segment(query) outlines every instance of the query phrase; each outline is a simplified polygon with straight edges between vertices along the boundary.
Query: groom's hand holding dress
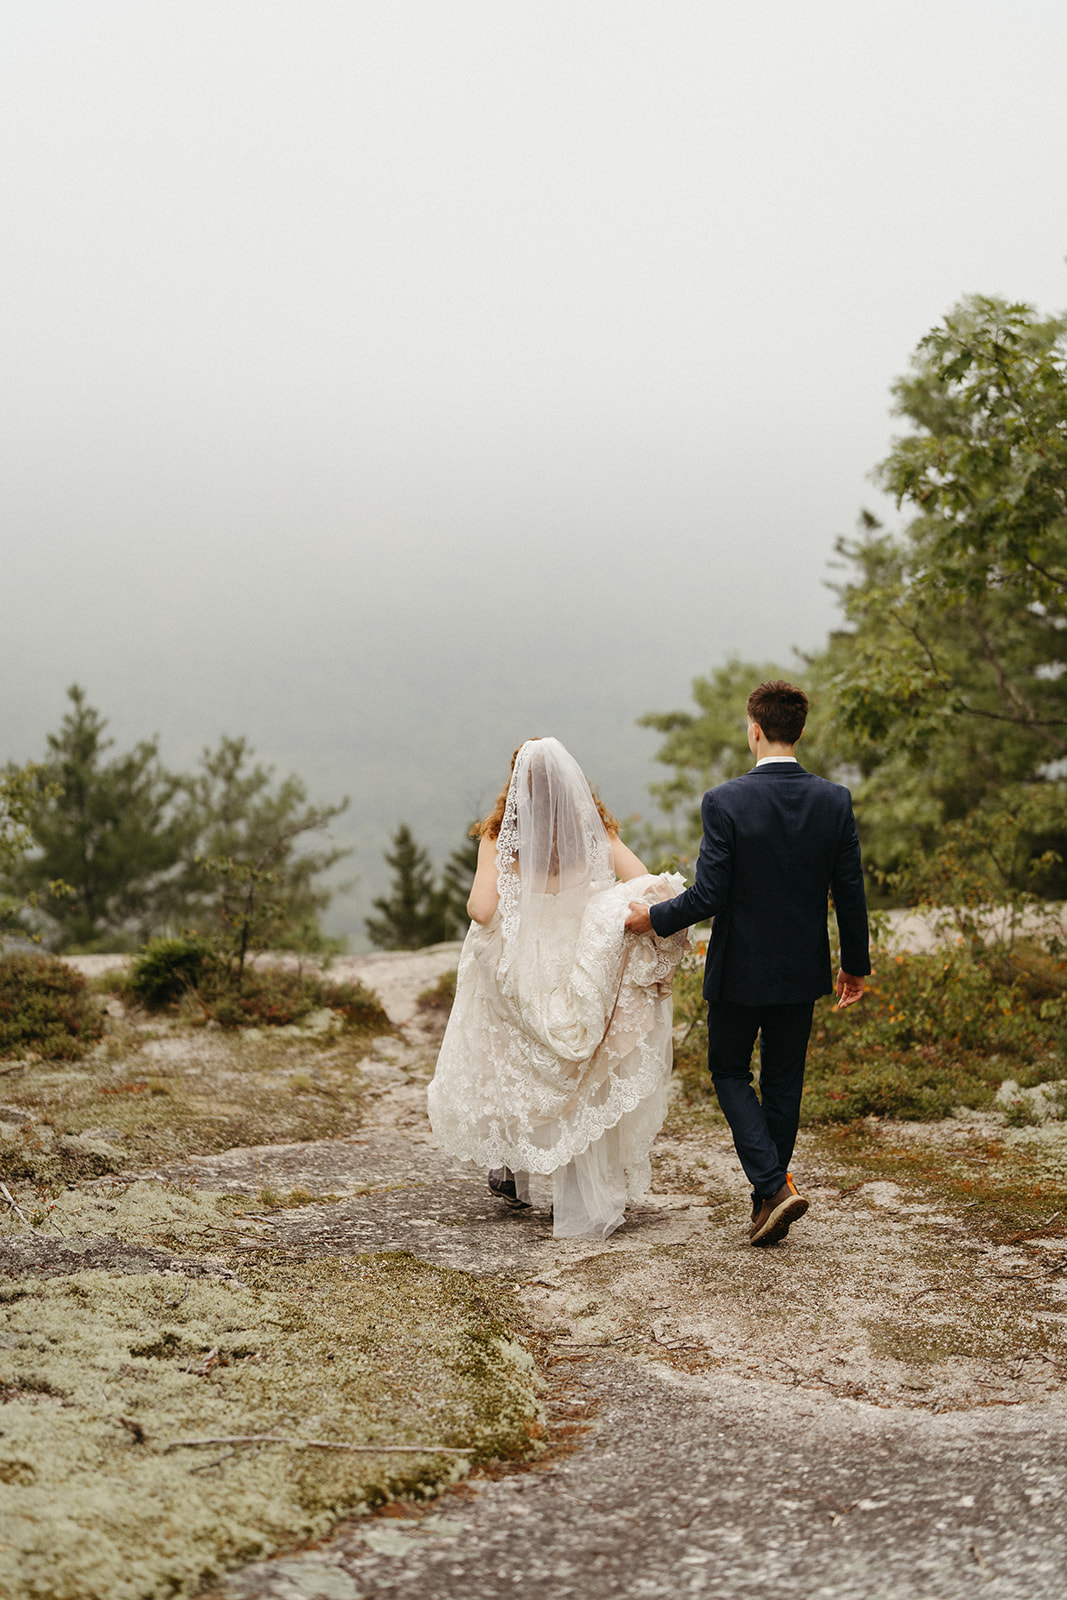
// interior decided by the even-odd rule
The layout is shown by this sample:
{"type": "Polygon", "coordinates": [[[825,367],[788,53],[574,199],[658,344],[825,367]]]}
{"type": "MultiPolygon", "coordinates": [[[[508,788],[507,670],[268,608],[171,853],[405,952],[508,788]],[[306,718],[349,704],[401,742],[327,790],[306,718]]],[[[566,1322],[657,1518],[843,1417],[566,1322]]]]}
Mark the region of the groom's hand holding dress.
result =
{"type": "MultiPolygon", "coordinates": [[[[842,1010],[861,1000],[865,991],[865,977],[851,975],[839,969],[836,981],[837,1009],[842,1010]]],[[[627,931],[640,935],[653,931],[649,905],[638,902],[630,902],[629,911],[624,924],[627,931]]]]}

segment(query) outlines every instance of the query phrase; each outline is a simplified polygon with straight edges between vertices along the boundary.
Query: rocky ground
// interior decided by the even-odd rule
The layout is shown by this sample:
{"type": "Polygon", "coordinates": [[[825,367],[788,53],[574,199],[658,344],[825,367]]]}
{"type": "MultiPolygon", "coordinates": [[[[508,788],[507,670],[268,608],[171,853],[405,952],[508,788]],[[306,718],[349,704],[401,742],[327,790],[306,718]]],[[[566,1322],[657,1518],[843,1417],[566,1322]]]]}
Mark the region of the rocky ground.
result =
{"type": "MultiPolygon", "coordinates": [[[[812,1600],[953,1600],[979,1592],[997,1600],[1059,1600],[1067,1571],[1067,1230],[1059,1204],[1067,1174],[1067,1134],[1060,1122],[1008,1130],[994,1112],[941,1123],[804,1134],[795,1167],[813,1208],[780,1248],[760,1253],[746,1245],[746,1190],[723,1125],[711,1112],[676,1107],[656,1150],[654,1189],[607,1245],[553,1239],[545,1203],[517,1216],[489,1197],[482,1176],[455,1168],[432,1146],[423,1108],[439,1037],[439,1017],[415,1002],[455,955],[443,949],[426,955],[349,958],[352,974],[374,985],[396,1027],[359,1060],[359,1123],[342,1134],[185,1153],[138,1169],[157,1191],[236,1211],[217,1270],[248,1277],[253,1263],[294,1262],[316,1289],[316,1275],[394,1259],[465,1289],[464,1317],[483,1293],[486,1327],[505,1318],[540,1369],[545,1448],[520,1464],[484,1466],[429,1501],[406,1495],[210,1585],[200,1600],[369,1600],[373,1596],[467,1597],[666,1596],[748,1597],[773,1587],[812,1600]],[[1031,1211],[1021,1228],[1011,1204],[1021,1184],[1031,1211]]],[[[29,1271],[61,1247],[10,1225],[1,1245],[29,1271]]],[[[253,1449],[195,1465],[220,1497],[253,1449]]],[[[334,1081],[320,1043],[316,1073],[325,1089],[334,1081]]],[[[170,1271],[181,1273],[181,1239],[172,1237],[170,1271]]],[[[190,1043],[166,1040],[171,1069],[190,1043]]]]}

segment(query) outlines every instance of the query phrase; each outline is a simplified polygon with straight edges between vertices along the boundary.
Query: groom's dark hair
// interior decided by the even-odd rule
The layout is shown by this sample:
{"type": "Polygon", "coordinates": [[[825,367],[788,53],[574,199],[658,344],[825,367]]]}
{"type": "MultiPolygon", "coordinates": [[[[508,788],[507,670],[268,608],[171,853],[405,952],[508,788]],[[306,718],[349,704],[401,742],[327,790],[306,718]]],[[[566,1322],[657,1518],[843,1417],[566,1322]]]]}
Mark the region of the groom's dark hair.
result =
{"type": "Polygon", "coordinates": [[[747,712],[749,719],[760,726],[766,738],[773,743],[796,744],[805,726],[809,704],[807,696],[800,688],[783,680],[770,680],[759,685],[748,697],[747,712]]]}

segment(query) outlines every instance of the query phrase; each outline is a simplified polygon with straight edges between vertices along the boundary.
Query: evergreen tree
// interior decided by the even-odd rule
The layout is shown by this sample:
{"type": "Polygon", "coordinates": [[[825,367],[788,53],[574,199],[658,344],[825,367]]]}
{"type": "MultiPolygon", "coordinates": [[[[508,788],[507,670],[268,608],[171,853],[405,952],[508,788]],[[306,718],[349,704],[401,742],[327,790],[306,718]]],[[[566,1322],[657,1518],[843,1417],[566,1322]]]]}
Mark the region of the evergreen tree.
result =
{"type": "Polygon", "coordinates": [[[247,951],[264,947],[314,949],[327,945],[317,921],[332,895],[315,880],[348,852],[301,848],[305,834],[321,830],[348,805],[310,807],[303,784],[293,775],[275,784],[271,770],[256,764],[245,739],[223,738],[215,751],[206,750],[195,775],[172,775],[160,764],[156,740],[142,741],[128,755],[107,758],[113,742],[105,736],[106,723],[76,684],[68,691],[71,707],[57,734],[48,735],[48,759],[21,772],[10,768],[0,787],[0,913],[24,909],[57,949],[134,948],[168,928],[203,932],[232,954],[239,968],[247,951]]]}
{"type": "Polygon", "coordinates": [[[372,903],[381,916],[364,919],[367,932],[373,944],[381,949],[410,950],[445,941],[452,936],[454,921],[447,888],[435,885],[430,860],[424,849],[417,845],[407,824],[401,823],[393,837],[393,850],[385,852],[385,859],[393,872],[392,888],[388,896],[376,897],[372,903]]]}
{"type": "Polygon", "coordinates": [[[350,852],[340,849],[311,850],[300,846],[308,832],[321,832],[348,807],[347,798],[332,806],[310,807],[304,785],[294,774],[274,785],[272,770],[253,762],[253,752],[243,738],[223,737],[215,751],[205,749],[198,772],[185,781],[188,825],[196,850],[187,852],[176,887],[183,925],[224,943],[240,970],[248,951],[265,948],[314,950],[328,947],[317,920],[334,892],[315,881],[350,852]]]}
{"type": "Polygon", "coordinates": [[[47,760],[34,769],[32,796],[25,807],[25,820],[36,848],[9,865],[5,886],[14,897],[36,901],[51,943],[68,948],[130,947],[148,937],[165,914],[172,895],[171,877],[191,837],[179,803],[182,781],[161,766],[156,740],[142,741],[128,754],[107,760],[113,741],[105,737],[106,724],[77,684],[67,691],[71,706],[57,733],[49,735],[47,760]],[[68,892],[52,892],[60,879],[68,892]]]}
{"type": "Polygon", "coordinates": [[[448,897],[448,909],[452,924],[448,937],[459,937],[466,929],[470,920],[466,908],[477,868],[480,841],[468,832],[462,844],[450,854],[442,873],[442,886],[448,897]]]}
{"type": "MultiPolygon", "coordinates": [[[[11,767],[5,772],[0,772],[0,949],[3,945],[4,931],[25,936],[26,928],[21,916],[28,908],[35,905],[38,897],[35,891],[26,888],[17,896],[10,893],[13,871],[33,848],[31,821],[39,794],[37,782],[38,768],[31,763],[22,768],[11,767]]],[[[65,887],[57,881],[47,886],[51,894],[60,895],[65,887]]]]}

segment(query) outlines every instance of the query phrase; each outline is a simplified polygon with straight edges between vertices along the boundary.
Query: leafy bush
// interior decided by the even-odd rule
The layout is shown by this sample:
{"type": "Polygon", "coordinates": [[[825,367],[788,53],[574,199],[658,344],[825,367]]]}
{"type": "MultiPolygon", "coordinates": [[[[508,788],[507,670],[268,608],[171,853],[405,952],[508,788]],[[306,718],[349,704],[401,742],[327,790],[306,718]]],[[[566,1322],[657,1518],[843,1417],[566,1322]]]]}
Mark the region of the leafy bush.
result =
{"type": "Polygon", "coordinates": [[[715,1099],[707,1064],[707,1047],[706,1004],[703,998],[704,944],[698,944],[693,953],[677,969],[673,985],[674,1019],[676,1030],[674,1050],[674,1075],[686,1100],[698,1103],[715,1099]],[[684,1026],[684,1035],[678,1032],[684,1026]]]}
{"type": "Polygon", "coordinates": [[[33,1052],[47,1059],[77,1060],[103,1034],[103,1016],[90,993],[82,973],[53,957],[35,954],[11,953],[0,956],[0,1058],[33,1052]]]}
{"type": "Polygon", "coordinates": [[[254,967],[246,969],[240,984],[221,982],[197,993],[205,1019],[213,1019],[226,1028],[284,1026],[298,1023],[323,1004],[320,981],[314,976],[276,967],[254,967]]]}
{"type": "MultiPolygon", "coordinates": [[[[1067,1013],[1067,963],[1036,950],[1017,946],[1014,951],[973,954],[960,948],[917,954],[875,956],[876,973],[861,1004],[839,1013],[830,997],[817,1005],[809,1052],[802,1120],[808,1123],[846,1121],[870,1115],[925,1121],[946,1116],[957,1106],[979,1107],[991,1104],[1001,1082],[1010,1075],[1024,1086],[1064,1077],[1064,1017],[1067,1013]]],[[[687,1099],[698,1101],[713,1098],[706,1062],[707,1038],[700,987],[702,974],[696,965],[681,969],[675,984],[675,1017],[690,1030],[675,1050],[676,1071],[687,1099]]]]}
{"type": "Polygon", "coordinates": [[[416,1004],[419,1010],[425,1013],[437,1013],[446,1018],[451,1011],[456,993],[457,969],[453,968],[442,974],[435,983],[419,993],[416,1004]]]}
{"type": "Polygon", "coordinates": [[[197,1022],[215,1021],[228,1028],[298,1024],[313,1011],[327,1008],[339,1014],[349,1029],[386,1032],[390,1023],[376,996],[357,982],[334,982],[319,973],[268,965],[246,965],[242,972],[218,957],[208,941],[196,936],[151,941],[123,985],[126,992],[153,1010],[176,1008],[186,1021],[197,1022]]]}
{"type": "Polygon", "coordinates": [[[327,976],[318,984],[319,1003],[329,1007],[343,1016],[348,1027],[362,1031],[387,1032],[392,1026],[375,992],[365,988],[358,980],[332,983],[327,976]]]}
{"type": "Polygon", "coordinates": [[[191,989],[196,988],[212,965],[212,954],[208,942],[194,935],[177,938],[162,938],[151,941],[133,964],[126,986],[129,993],[150,1009],[162,1008],[178,1000],[191,989]]]}
{"type": "Polygon", "coordinates": [[[390,1023],[376,995],[357,982],[334,983],[319,973],[265,965],[247,966],[239,976],[221,964],[205,961],[198,986],[188,987],[178,1005],[179,1013],[187,1022],[215,1022],[226,1028],[287,1026],[300,1023],[314,1011],[329,1009],[340,1015],[348,1029],[364,1032],[388,1032],[390,1023]]]}

